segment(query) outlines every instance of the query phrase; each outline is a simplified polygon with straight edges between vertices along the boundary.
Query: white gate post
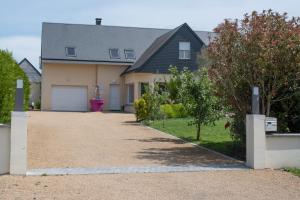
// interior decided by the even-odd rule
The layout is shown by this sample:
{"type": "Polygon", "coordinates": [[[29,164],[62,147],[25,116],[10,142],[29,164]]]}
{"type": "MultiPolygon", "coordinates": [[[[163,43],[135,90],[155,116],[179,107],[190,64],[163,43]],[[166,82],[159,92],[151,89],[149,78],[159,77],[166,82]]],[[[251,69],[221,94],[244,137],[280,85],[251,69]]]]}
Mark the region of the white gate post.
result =
{"type": "Polygon", "coordinates": [[[254,169],[264,169],[265,167],[265,153],[266,145],[265,124],[265,115],[247,115],[246,118],[246,165],[254,169]]]}
{"type": "Polygon", "coordinates": [[[11,144],[10,165],[10,174],[15,175],[26,175],[27,167],[27,113],[25,112],[13,111],[11,117],[11,144]]]}

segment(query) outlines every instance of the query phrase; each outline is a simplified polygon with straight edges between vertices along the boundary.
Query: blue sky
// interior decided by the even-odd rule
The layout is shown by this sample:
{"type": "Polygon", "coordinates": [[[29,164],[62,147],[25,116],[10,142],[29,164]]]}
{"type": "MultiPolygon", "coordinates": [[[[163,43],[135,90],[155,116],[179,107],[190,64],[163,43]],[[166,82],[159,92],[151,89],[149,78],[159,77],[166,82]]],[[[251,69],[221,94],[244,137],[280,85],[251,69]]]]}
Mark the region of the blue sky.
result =
{"type": "Polygon", "coordinates": [[[133,26],[163,28],[173,28],[185,22],[186,22],[195,30],[205,30],[210,31],[226,18],[237,19],[242,18],[243,14],[255,10],[260,11],[271,8],[275,11],[281,12],[286,12],[291,16],[300,16],[300,1],[298,0],[211,0],[153,0],[149,1],[135,0],[104,0],[86,0],[82,1],[76,0],[9,0],[2,3],[0,9],[0,48],[12,51],[15,58],[19,61],[26,56],[37,68],[39,62],[40,48],[41,22],[48,22],[78,23],[89,24],[94,24],[94,20],[97,16],[103,18],[103,25],[110,25],[133,26]]]}

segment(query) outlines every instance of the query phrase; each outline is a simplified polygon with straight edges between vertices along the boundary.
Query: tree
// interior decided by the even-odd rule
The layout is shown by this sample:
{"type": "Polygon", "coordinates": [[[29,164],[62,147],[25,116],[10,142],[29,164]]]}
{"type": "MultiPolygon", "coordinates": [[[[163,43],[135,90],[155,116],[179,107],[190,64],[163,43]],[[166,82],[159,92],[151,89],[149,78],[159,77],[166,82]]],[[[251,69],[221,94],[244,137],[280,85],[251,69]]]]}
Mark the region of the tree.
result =
{"type": "Polygon", "coordinates": [[[174,79],[180,80],[182,86],[179,88],[179,92],[181,100],[189,116],[190,116],[194,119],[190,123],[190,125],[196,125],[197,131],[196,139],[200,141],[200,135],[202,125],[212,124],[218,119],[219,119],[222,114],[218,100],[218,98],[214,95],[214,91],[212,86],[212,82],[209,80],[206,68],[203,68],[195,72],[187,71],[189,70],[184,70],[180,72],[173,68],[171,71],[174,79]]]}
{"type": "Polygon", "coordinates": [[[300,77],[300,18],[293,18],[289,19],[286,13],[282,14],[269,10],[261,12],[260,14],[254,11],[251,15],[245,14],[243,20],[226,20],[215,29],[218,34],[217,38],[211,42],[205,54],[208,61],[206,63],[209,68],[209,75],[217,87],[217,92],[219,96],[223,97],[224,103],[230,106],[232,112],[235,113],[235,120],[242,122],[236,126],[236,131],[245,131],[245,115],[251,112],[250,102],[251,100],[251,86],[258,86],[260,89],[261,113],[269,117],[272,112],[272,106],[276,103],[291,98],[295,93],[281,92],[283,88],[288,88],[294,90],[299,86],[297,82],[300,77]]]}
{"type": "Polygon", "coordinates": [[[16,80],[19,79],[23,79],[24,85],[23,83],[24,91],[24,109],[26,110],[28,106],[30,89],[29,86],[29,81],[26,75],[13,58],[11,53],[8,53],[10,52],[4,50],[0,50],[0,123],[6,123],[10,121],[10,116],[11,112],[14,108],[15,97],[16,87],[16,80]]]}

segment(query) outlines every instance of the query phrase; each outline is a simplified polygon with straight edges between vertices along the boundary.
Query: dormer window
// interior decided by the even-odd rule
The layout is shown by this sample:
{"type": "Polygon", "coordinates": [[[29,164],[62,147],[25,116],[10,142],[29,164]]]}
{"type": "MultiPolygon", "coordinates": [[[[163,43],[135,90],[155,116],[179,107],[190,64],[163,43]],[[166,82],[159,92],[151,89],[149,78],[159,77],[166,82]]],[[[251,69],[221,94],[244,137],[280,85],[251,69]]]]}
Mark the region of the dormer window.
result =
{"type": "Polygon", "coordinates": [[[126,49],[124,50],[125,58],[128,59],[135,59],[135,54],[134,50],[130,49],[126,49]]]}
{"type": "Polygon", "coordinates": [[[113,59],[120,59],[119,49],[115,48],[111,48],[113,49],[109,49],[110,58],[113,59]]]}
{"type": "Polygon", "coordinates": [[[189,59],[191,58],[190,43],[191,42],[179,42],[179,59],[189,59]]]}
{"type": "Polygon", "coordinates": [[[66,56],[71,57],[76,57],[76,51],[75,47],[66,47],[65,50],[66,56]]]}

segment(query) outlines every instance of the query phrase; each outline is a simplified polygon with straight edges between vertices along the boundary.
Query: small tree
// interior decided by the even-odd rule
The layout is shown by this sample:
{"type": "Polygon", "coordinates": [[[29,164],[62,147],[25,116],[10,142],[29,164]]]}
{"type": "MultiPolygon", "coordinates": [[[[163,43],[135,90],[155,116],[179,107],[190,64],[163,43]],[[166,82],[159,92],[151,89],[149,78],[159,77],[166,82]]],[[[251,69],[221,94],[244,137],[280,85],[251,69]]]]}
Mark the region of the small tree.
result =
{"type": "Polygon", "coordinates": [[[179,89],[180,97],[185,108],[189,116],[193,118],[189,125],[196,125],[197,131],[196,139],[200,141],[200,134],[202,125],[212,124],[218,119],[222,116],[220,106],[218,99],[214,94],[214,93],[211,81],[209,80],[206,68],[203,68],[195,72],[192,72],[187,70],[183,70],[180,74],[178,71],[173,69],[172,72],[173,78],[179,79],[181,83],[181,87],[179,89]]]}

